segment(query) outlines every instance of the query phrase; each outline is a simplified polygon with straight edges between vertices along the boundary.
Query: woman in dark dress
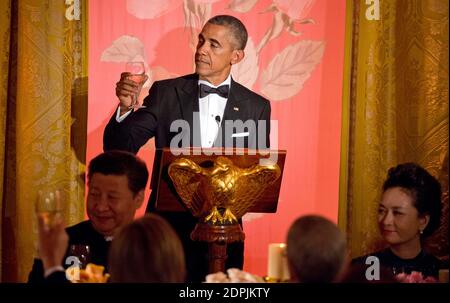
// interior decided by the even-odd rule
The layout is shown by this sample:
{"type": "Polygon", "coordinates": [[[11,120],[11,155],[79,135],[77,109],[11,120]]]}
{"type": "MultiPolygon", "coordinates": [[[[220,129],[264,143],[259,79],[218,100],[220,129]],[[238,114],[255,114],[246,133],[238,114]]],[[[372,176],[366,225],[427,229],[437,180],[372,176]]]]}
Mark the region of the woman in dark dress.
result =
{"type": "Polygon", "coordinates": [[[441,212],[441,187],[438,181],[419,165],[412,163],[405,163],[392,168],[388,172],[387,178],[383,185],[383,192],[378,211],[378,223],[381,234],[389,248],[352,260],[352,264],[366,264],[367,256],[374,256],[378,258],[380,266],[390,269],[395,276],[401,273],[409,274],[414,271],[422,273],[423,277],[433,277],[437,279],[441,265],[440,260],[425,251],[422,246],[422,240],[433,233],[439,227],[441,212]]]}

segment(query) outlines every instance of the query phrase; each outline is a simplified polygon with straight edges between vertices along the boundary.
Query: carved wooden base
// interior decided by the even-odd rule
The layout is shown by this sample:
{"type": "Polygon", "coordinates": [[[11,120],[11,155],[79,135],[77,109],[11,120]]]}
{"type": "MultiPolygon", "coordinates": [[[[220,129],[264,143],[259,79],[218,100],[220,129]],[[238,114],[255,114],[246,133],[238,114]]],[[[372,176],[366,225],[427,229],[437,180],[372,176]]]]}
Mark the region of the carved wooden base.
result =
{"type": "Polygon", "coordinates": [[[231,225],[212,225],[205,223],[197,223],[191,235],[191,239],[195,241],[212,242],[225,242],[226,244],[240,241],[241,242],[245,240],[245,235],[238,223],[231,225]]]}
{"type": "Polygon", "coordinates": [[[209,270],[210,273],[214,273],[220,271],[225,272],[225,263],[227,256],[227,244],[235,242],[243,242],[246,237],[239,224],[227,225],[220,225],[216,226],[198,222],[194,230],[191,234],[191,239],[195,241],[208,242],[209,270]]]}

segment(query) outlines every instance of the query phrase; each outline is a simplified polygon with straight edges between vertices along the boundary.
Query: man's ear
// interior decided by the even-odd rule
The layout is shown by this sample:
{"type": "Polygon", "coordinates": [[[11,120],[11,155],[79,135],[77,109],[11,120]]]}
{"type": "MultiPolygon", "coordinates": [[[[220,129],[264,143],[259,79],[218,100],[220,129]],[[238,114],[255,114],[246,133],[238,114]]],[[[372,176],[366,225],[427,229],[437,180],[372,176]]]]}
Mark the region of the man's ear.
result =
{"type": "Polygon", "coordinates": [[[239,63],[244,57],[245,55],[244,50],[234,50],[233,53],[231,61],[232,66],[233,65],[239,63]]]}
{"type": "Polygon", "coordinates": [[[134,205],[135,209],[139,209],[141,207],[144,200],[145,193],[145,189],[142,189],[135,195],[134,200],[134,205]]]}

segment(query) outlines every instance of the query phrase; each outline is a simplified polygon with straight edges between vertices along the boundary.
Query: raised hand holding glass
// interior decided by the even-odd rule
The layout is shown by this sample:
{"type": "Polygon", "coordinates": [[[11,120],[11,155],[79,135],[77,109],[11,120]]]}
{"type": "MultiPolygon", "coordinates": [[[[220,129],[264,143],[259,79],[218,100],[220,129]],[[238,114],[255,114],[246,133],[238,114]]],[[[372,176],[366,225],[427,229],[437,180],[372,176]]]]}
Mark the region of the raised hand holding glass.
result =
{"type": "Polygon", "coordinates": [[[62,214],[62,207],[60,193],[58,190],[47,193],[44,194],[42,190],[38,191],[38,195],[36,203],[36,212],[37,216],[42,218],[46,227],[49,228],[53,227],[58,221],[57,220],[61,219],[62,214]]]}
{"type": "Polygon", "coordinates": [[[146,107],[144,106],[139,104],[138,100],[140,93],[142,87],[146,79],[144,62],[138,61],[135,62],[127,62],[126,65],[126,70],[124,70],[128,73],[127,78],[127,79],[132,81],[136,83],[138,85],[138,89],[137,93],[132,96],[133,100],[132,104],[129,109],[136,109],[146,107]]]}

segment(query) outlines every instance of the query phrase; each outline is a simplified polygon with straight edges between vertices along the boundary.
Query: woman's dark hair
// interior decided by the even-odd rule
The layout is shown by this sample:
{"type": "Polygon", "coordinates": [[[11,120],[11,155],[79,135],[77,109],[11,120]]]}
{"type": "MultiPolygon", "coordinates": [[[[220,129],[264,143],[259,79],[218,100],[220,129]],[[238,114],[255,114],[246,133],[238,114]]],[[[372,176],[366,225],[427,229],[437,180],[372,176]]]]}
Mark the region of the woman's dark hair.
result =
{"type": "Polygon", "coordinates": [[[128,180],[128,186],[135,196],[140,190],[144,190],[148,179],[149,175],[146,165],[143,161],[133,154],[129,152],[113,150],[114,151],[107,151],[98,155],[90,161],[88,171],[88,179],[90,180],[94,173],[99,173],[106,175],[126,175],[128,180]]]}
{"type": "Polygon", "coordinates": [[[394,187],[400,187],[406,190],[406,192],[410,194],[413,199],[413,205],[418,211],[419,215],[424,215],[428,214],[430,217],[429,222],[423,232],[422,236],[425,237],[430,235],[440,226],[441,208],[441,186],[437,179],[416,163],[403,163],[389,169],[387,178],[383,185],[383,192],[394,187]]]}
{"type": "Polygon", "coordinates": [[[161,217],[155,214],[146,214],[145,216],[132,222],[119,231],[112,242],[109,254],[108,263],[111,276],[111,282],[132,283],[178,283],[185,282],[186,269],[183,246],[179,238],[171,226],[161,217]]]}

